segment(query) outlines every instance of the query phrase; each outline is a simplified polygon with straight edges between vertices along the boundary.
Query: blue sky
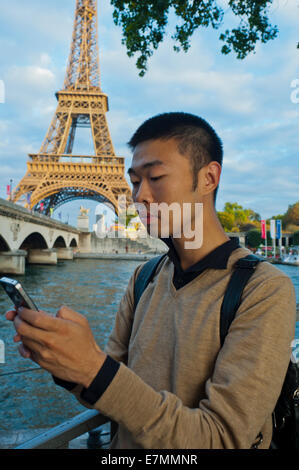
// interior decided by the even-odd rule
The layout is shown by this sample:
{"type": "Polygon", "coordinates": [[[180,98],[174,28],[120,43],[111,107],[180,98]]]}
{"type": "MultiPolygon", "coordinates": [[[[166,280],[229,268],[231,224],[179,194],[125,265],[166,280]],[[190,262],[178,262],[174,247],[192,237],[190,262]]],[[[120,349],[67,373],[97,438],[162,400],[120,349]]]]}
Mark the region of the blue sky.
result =
{"type": "MultiPolygon", "coordinates": [[[[173,23],[168,32],[168,37],[151,58],[146,76],[139,78],[134,58],[130,59],[121,43],[121,30],[113,24],[110,0],[99,0],[99,39],[102,91],[108,94],[110,109],[107,118],[116,154],[126,157],[126,168],[130,167],[131,153],[125,144],[139,125],[146,119],[161,112],[182,111],[194,113],[208,120],[223,140],[224,148],[224,161],[216,209],[222,211],[225,201],[236,202],[259,213],[263,218],[286,212],[288,205],[298,201],[299,99],[291,100],[291,93],[299,98],[299,81],[297,94],[290,84],[299,78],[299,52],[296,46],[298,39],[299,0],[274,0],[270,15],[273,23],[277,25],[280,31],[277,39],[266,44],[258,44],[256,52],[240,62],[233,55],[222,56],[220,52],[219,31],[202,30],[195,33],[188,53],[175,53],[172,48],[173,23]]],[[[27,153],[38,152],[56,108],[55,92],[62,89],[71,40],[75,5],[75,0],[0,0],[0,79],[5,83],[5,102],[0,104],[0,197],[6,198],[6,186],[12,177],[15,186],[26,172],[27,153]]],[[[61,210],[65,221],[69,215],[69,222],[75,225],[80,205],[91,208],[91,223],[97,203],[79,201],[67,204],[55,212],[55,219],[61,210]]],[[[77,150],[87,155],[91,148],[89,135],[81,130],[76,139],[77,150]]],[[[219,0],[223,5],[227,0],[219,0]]]]}

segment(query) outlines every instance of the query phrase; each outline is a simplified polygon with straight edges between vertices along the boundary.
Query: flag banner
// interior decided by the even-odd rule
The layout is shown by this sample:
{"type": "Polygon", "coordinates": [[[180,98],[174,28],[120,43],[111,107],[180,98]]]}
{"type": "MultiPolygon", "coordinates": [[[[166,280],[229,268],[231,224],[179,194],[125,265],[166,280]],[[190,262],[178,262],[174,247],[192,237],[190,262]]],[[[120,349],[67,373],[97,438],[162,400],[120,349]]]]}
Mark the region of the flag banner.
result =
{"type": "Polygon", "coordinates": [[[270,224],[270,230],[271,238],[274,239],[276,238],[276,223],[275,219],[271,219],[270,224]]]}
{"type": "Polygon", "coordinates": [[[266,239],[266,220],[261,220],[261,237],[262,239],[266,239]]]}
{"type": "Polygon", "coordinates": [[[30,204],[31,200],[31,193],[27,193],[27,203],[30,204]]]}
{"type": "Polygon", "coordinates": [[[11,186],[9,185],[7,185],[7,195],[10,195],[11,191],[11,186]]]}
{"type": "Polygon", "coordinates": [[[279,220],[276,220],[276,238],[280,240],[281,238],[281,222],[283,221],[279,220]]]}

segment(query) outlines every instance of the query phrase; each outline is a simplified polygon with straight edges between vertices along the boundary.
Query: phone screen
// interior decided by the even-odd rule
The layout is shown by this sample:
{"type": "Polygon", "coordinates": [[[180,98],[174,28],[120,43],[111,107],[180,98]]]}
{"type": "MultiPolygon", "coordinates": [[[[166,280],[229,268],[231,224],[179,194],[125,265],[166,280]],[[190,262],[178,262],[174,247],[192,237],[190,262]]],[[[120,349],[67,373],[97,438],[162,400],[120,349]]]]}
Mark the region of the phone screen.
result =
{"type": "Polygon", "coordinates": [[[7,293],[16,307],[18,308],[22,306],[26,308],[30,308],[29,307],[26,303],[25,300],[16,289],[15,287],[8,285],[7,285],[3,287],[7,293]]]}

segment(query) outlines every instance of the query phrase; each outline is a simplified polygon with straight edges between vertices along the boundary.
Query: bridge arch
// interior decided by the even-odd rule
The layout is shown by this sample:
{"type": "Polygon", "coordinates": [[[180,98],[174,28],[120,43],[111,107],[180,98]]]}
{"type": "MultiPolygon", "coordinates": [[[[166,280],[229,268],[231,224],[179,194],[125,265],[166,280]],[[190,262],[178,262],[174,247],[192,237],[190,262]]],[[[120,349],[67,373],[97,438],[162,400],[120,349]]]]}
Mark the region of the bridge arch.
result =
{"type": "Polygon", "coordinates": [[[67,247],[66,241],[65,241],[64,237],[60,235],[60,236],[57,237],[53,245],[53,248],[63,248],[67,247]]]}
{"type": "Polygon", "coordinates": [[[9,245],[4,238],[0,235],[0,252],[6,252],[11,251],[11,247],[10,249],[9,245]]]}
{"type": "Polygon", "coordinates": [[[37,232],[33,232],[25,238],[21,244],[19,249],[21,250],[36,249],[47,249],[49,248],[45,239],[41,234],[37,232]]]}
{"type": "Polygon", "coordinates": [[[75,238],[74,238],[71,240],[70,247],[78,247],[78,246],[77,242],[75,238]]]}
{"type": "MultiPolygon", "coordinates": [[[[32,208],[34,207],[39,208],[41,202],[43,202],[46,213],[48,213],[51,207],[56,209],[67,202],[78,199],[86,199],[107,204],[118,216],[118,195],[108,188],[104,182],[72,181],[72,185],[69,187],[64,186],[63,183],[54,182],[50,185],[40,188],[38,192],[31,201],[32,208]]],[[[126,196],[128,203],[132,203],[131,197],[131,193],[127,192],[126,196]]]]}

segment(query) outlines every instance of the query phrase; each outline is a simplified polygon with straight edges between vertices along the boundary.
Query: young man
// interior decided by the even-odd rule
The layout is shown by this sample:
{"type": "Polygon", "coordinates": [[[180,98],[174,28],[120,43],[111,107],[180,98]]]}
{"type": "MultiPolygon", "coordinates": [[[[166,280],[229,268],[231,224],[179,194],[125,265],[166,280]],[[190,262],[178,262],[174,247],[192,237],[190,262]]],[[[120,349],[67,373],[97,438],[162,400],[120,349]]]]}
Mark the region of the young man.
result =
{"type": "Polygon", "coordinates": [[[222,166],[222,145],[214,130],[204,120],[192,115],[181,113],[168,113],[151,118],[139,128],[129,143],[134,153],[129,172],[133,186],[133,201],[145,207],[147,229],[155,222],[157,233],[169,247],[168,254],[159,265],[153,281],[147,286],[134,312],[134,284],[142,265],[134,271],[118,309],[113,330],[104,353],[95,343],[87,322],[83,316],[63,306],[55,318],[27,310],[7,313],[7,318],[13,320],[17,331],[15,341],[22,341],[20,352],[25,357],[30,357],[54,375],[56,382],[74,393],[84,405],[97,409],[120,425],[110,448],[193,449],[250,448],[260,433],[264,436],[259,448],[269,448],[272,432],[271,415],[279,396],[289,361],[295,325],[295,294],[292,280],[268,262],[260,263],[245,288],[240,306],[221,349],[219,333],[219,322],[222,300],[236,261],[251,252],[239,246],[237,238],[229,239],[216,216],[215,202],[222,166]],[[203,209],[202,243],[187,249],[187,237],[183,230],[179,239],[174,236],[183,227],[182,220],[171,214],[169,222],[169,237],[163,237],[164,224],[158,211],[153,215],[150,206],[161,203],[191,206],[188,219],[193,229],[196,225],[196,204],[201,204],[203,209]]]}

